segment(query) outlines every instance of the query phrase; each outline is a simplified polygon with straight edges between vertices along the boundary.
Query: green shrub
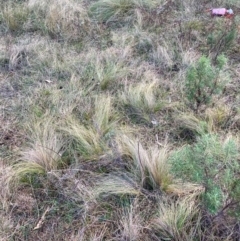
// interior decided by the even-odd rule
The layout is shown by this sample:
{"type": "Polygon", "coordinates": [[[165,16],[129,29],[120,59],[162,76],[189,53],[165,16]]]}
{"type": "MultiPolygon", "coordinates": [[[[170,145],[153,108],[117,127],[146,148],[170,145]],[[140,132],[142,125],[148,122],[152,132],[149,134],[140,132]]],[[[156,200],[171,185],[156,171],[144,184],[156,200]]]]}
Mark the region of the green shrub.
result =
{"type": "Polygon", "coordinates": [[[222,24],[224,23],[222,21],[218,21],[220,22],[217,22],[217,26],[211,32],[208,36],[207,39],[207,43],[209,47],[209,49],[208,51],[212,53],[213,57],[213,60],[216,61],[217,57],[221,54],[225,52],[231,48],[237,35],[236,26],[236,24],[232,24],[229,28],[229,25],[226,25],[227,23],[222,24]]]}
{"type": "Polygon", "coordinates": [[[189,67],[186,75],[185,86],[185,94],[187,99],[191,106],[194,110],[198,110],[201,105],[206,104],[204,105],[211,103],[212,97],[216,94],[220,94],[224,87],[226,81],[222,73],[223,68],[227,60],[223,54],[217,58],[217,66],[212,66],[210,58],[203,56],[199,59],[195,65],[189,67]]]}
{"type": "Polygon", "coordinates": [[[203,202],[205,206],[211,213],[215,213],[219,211],[221,207],[223,207],[227,199],[235,199],[240,195],[236,193],[240,191],[237,175],[240,166],[238,161],[239,153],[236,141],[232,138],[227,138],[223,143],[218,136],[207,134],[197,140],[196,144],[184,146],[181,150],[174,152],[170,158],[173,172],[177,177],[184,180],[201,184],[205,187],[205,192],[202,197],[203,202]]]}

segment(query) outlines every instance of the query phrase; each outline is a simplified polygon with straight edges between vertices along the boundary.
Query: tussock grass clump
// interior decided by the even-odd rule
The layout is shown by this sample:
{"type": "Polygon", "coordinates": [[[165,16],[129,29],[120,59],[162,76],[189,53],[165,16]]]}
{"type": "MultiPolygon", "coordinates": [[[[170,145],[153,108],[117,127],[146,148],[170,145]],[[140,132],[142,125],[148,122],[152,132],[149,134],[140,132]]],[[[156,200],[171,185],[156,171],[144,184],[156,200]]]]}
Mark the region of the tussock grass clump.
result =
{"type": "Polygon", "coordinates": [[[12,31],[19,31],[23,29],[24,29],[24,25],[25,25],[28,19],[29,15],[29,11],[26,5],[27,4],[23,2],[21,3],[17,3],[13,1],[9,0],[11,1],[6,1],[3,5],[1,11],[2,19],[5,24],[7,30],[12,31]]]}
{"type": "Polygon", "coordinates": [[[73,0],[63,0],[45,1],[38,2],[40,1],[31,0],[28,5],[28,9],[29,8],[33,14],[34,20],[38,26],[35,27],[40,27],[42,31],[47,31],[51,37],[56,38],[61,38],[65,40],[76,41],[87,35],[90,30],[89,25],[89,20],[86,8],[84,6],[81,2],[73,0]]]}
{"type": "Polygon", "coordinates": [[[35,177],[44,176],[46,173],[46,169],[45,171],[44,167],[37,163],[33,162],[29,162],[23,161],[24,162],[17,163],[17,164],[13,166],[13,171],[14,173],[12,177],[11,176],[11,181],[16,183],[16,185],[21,185],[22,183],[26,184],[30,184],[34,186],[35,186],[36,183],[34,183],[35,181],[34,182],[35,177]]]}
{"type": "Polygon", "coordinates": [[[135,27],[134,36],[134,40],[135,44],[134,45],[134,49],[136,53],[142,56],[148,56],[149,53],[151,55],[152,52],[156,52],[154,50],[155,41],[154,40],[156,39],[156,35],[152,34],[149,34],[148,32],[141,29],[137,27],[135,27]]]}
{"type": "Polygon", "coordinates": [[[67,128],[63,128],[64,131],[74,140],[73,143],[73,148],[86,160],[92,160],[97,159],[104,155],[105,151],[109,150],[104,142],[101,138],[101,137],[94,128],[90,127],[86,127],[80,124],[77,120],[72,119],[67,121],[67,128]]]}
{"type": "Polygon", "coordinates": [[[121,154],[131,158],[135,162],[131,164],[132,166],[131,170],[135,175],[139,181],[141,186],[144,188],[152,190],[153,189],[160,189],[166,191],[173,180],[170,172],[170,168],[167,162],[168,156],[168,148],[166,147],[159,149],[155,147],[150,147],[152,148],[145,149],[142,145],[137,139],[131,138],[125,135],[123,135],[118,137],[118,142],[121,154]]]}
{"type": "Polygon", "coordinates": [[[212,130],[217,131],[218,129],[228,127],[226,126],[230,125],[230,117],[232,113],[232,111],[231,107],[225,104],[220,102],[220,103],[216,105],[217,106],[211,108],[207,108],[205,112],[205,117],[208,123],[208,125],[212,130]]]}
{"type": "Polygon", "coordinates": [[[53,169],[57,169],[61,164],[61,156],[64,151],[65,146],[65,142],[62,135],[57,132],[56,123],[51,120],[47,120],[36,123],[35,122],[31,131],[32,137],[32,141],[31,148],[26,150],[27,151],[22,152],[22,156],[24,160],[28,161],[32,161],[39,164],[44,167],[45,171],[49,171],[53,169]]]}
{"type": "Polygon", "coordinates": [[[104,96],[96,98],[95,105],[95,109],[94,114],[90,117],[88,125],[84,125],[80,123],[74,118],[70,118],[67,120],[66,127],[62,128],[69,136],[69,137],[73,139],[73,147],[80,155],[85,160],[93,160],[98,159],[103,156],[110,151],[108,144],[115,131],[117,121],[116,116],[112,107],[111,98],[110,96],[104,96]]]}
{"type": "Polygon", "coordinates": [[[117,29],[116,31],[112,30],[112,43],[114,47],[119,47],[123,48],[127,47],[129,48],[133,47],[135,43],[134,39],[134,35],[130,32],[128,32],[123,29],[117,29]]]}
{"type": "Polygon", "coordinates": [[[123,20],[127,22],[131,22],[133,20],[134,16],[135,10],[139,9],[142,11],[150,11],[155,8],[159,6],[162,2],[161,0],[152,0],[154,1],[148,0],[100,0],[97,2],[92,4],[90,8],[90,11],[92,15],[100,21],[103,22],[112,22],[121,21],[123,20]]]}
{"type": "Polygon", "coordinates": [[[6,54],[8,61],[6,62],[8,62],[6,66],[6,70],[15,71],[22,69],[24,67],[28,66],[27,57],[27,48],[24,47],[26,46],[10,45],[6,54]]]}
{"type": "Polygon", "coordinates": [[[164,41],[161,45],[157,43],[150,55],[150,60],[154,62],[156,66],[158,66],[160,65],[161,67],[167,69],[165,68],[171,69],[174,64],[174,52],[171,45],[169,43],[165,42],[164,41]]]}
{"type": "Polygon", "coordinates": [[[160,110],[164,105],[164,103],[162,99],[161,101],[161,96],[158,96],[160,87],[158,85],[157,81],[153,81],[152,83],[143,83],[145,82],[135,85],[130,85],[125,91],[120,94],[120,99],[127,113],[130,117],[132,119],[136,122],[139,123],[146,123],[150,124],[151,123],[151,119],[150,115],[160,110]]]}
{"type": "Polygon", "coordinates": [[[93,120],[93,124],[98,133],[99,133],[103,136],[105,136],[108,134],[110,135],[113,130],[114,132],[114,128],[116,128],[117,121],[117,117],[116,113],[113,108],[112,103],[112,98],[109,96],[99,96],[101,97],[97,97],[95,101],[95,112],[92,119],[93,120]]]}
{"type": "Polygon", "coordinates": [[[187,50],[182,52],[181,56],[182,60],[182,65],[186,67],[190,67],[188,66],[192,65],[197,62],[197,60],[201,57],[201,53],[196,50],[195,51],[191,49],[187,49],[187,50]]]}
{"type": "Polygon", "coordinates": [[[176,128],[175,133],[176,137],[181,139],[183,140],[194,141],[197,137],[209,132],[210,131],[206,122],[197,117],[192,113],[180,113],[175,116],[174,120],[176,128]]]}
{"type": "Polygon", "coordinates": [[[28,55],[28,61],[32,68],[32,72],[36,77],[38,79],[44,82],[45,84],[48,79],[51,83],[52,82],[62,81],[70,79],[72,75],[74,75],[75,71],[74,66],[76,62],[76,53],[63,47],[60,43],[55,42],[45,38],[37,38],[35,39],[31,39],[31,43],[28,50],[29,54],[28,55]]]}
{"type": "MultiPolygon", "coordinates": [[[[44,118],[48,116],[53,119],[67,120],[70,116],[75,115],[79,120],[85,122],[83,123],[89,122],[89,118],[93,115],[94,111],[93,104],[94,98],[88,95],[94,86],[84,86],[79,77],[74,74],[68,79],[60,80],[53,76],[49,79],[44,77],[44,82],[40,83],[37,88],[34,89],[34,92],[28,93],[30,97],[23,99],[24,105],[28,106],[28,115],[33,117],[37,119],[44,118]]],[[[28,120],[26,117],[26,123],[28,120]]]]}
{"type": "Polygon", "coordinates": [[[200,221],[201,215],[199,208],[196,204],[194,199],[191,196],[180,199],[175,202],[172,200],[160,202],[159,207],[158,214],[156,218],[152,222],[153,229],[158,237],[162,240],[174,240],[178,241],[187,240],[194,240],[200,233],[201,225],[200,221]]]}
{"type": "Polygon", "coordinates": [[[119,86],[123,85],[123,81],[127,79],[131,72],[131,68],[129,66],[129,60],[132,54],[132,51],[130,47],[119,48],[113,47],[109,48],[100,52],[93,49],[87,53],[87,63],[88,64],[84,63],[84,68],[82,72],[82,78],[84,81],[88,80],[92,81],[91,86],[94,80],[95,84],[99,85],[101,90],[110,90],[111,92],[116,91],[119,86]]]}
{"type": "Polygon", "coordinates": [[[116,61],[113,61],[109,59],[106,59],[106,62],[104,63],[99,59],[98,59],[95,67],[96,67],[95,71],[96,71],[97,80],[99,81],[100,86],[102,90],[105,90],[109,88],[109,86],[114,86],[112,85],[117,84],[117,80],[118,81],[126,76],[126,68],[125,70],[122,64],[116,61]]]}
{"type": "Polygon", "coordinates": [[[56,123],[51,119],[44,119],[41,121],[33,121],[32,125],[29,130],[30,135],[29,142],[29,147],[22,151],[21,154],[20,161],[14,165],[14,179],[22,181],[28,181],[28,176],[31,178],[32,175],[39,174],[44,175],[48,172],[55,169],[62,168],[64,165],[61,157],[65,147],[65,142],[62,135],[56,131],[56,123]]]}

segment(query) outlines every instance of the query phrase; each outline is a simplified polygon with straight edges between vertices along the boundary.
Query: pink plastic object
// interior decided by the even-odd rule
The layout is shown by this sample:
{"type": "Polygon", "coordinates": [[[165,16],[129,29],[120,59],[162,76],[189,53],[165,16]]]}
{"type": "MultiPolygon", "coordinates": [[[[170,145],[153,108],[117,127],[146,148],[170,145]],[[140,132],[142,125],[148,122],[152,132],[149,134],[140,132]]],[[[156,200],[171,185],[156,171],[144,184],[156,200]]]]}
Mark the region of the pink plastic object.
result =
{"type": "Polygon", "coordinates": [[[226,8],[218,8],[214,9],[211,9],[211,15],[214,16],[224,16],[226,14],[227,10],[226,8]]]}

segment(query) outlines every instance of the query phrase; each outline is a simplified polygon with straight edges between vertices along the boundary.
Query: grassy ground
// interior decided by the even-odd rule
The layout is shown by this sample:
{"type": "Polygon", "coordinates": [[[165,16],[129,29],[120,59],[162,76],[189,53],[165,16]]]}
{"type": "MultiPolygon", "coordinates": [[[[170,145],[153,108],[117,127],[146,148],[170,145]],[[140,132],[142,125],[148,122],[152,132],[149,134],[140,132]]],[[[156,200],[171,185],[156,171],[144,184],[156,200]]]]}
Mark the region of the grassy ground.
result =
{"type": "Polygon", "coordinates": [[[96,241],[100,240],[139,241],[157,240],[191,241],[240,240],[240,142],[239,138],[240,118],[240,44],[240,5],[237,0],[192,1],[188,0],[54,0],[50,1],[24,0],[0,0],[0,193],[0,240],[44,240],[96,241]],[[232,8],[236,14],[234,19],[211,18],[205,9],[218,6],[232,8]]]}

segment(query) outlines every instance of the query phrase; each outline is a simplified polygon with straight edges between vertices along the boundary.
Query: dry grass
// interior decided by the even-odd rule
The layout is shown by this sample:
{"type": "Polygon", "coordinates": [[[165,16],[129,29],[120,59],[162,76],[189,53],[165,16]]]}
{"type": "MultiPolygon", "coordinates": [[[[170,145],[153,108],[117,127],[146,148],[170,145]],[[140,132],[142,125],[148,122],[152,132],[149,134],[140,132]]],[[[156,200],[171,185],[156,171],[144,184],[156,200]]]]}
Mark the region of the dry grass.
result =
{"type": "Polygon", "coordinates": [[[101,97],[97,97],[95,101],[95,112],[92,119],[93,119],[93,124],[96,130],[100,135],[105,136],[108,134],[110,134],[116,127],[117,121],[117,117],[114,109],[112,105],[112,100],[110,96],[99,96],[101,97]]]}
{"type": "Polygon", "coordinates": [[[124,135],[118,137],[118,141],[122,155],[126,155],[130,157],[134,161],[132,171],[139,179],[141,186],[145,188],[155,189],[158,188],[165,191],[169,188],[168,187],[173,181],[169,171],[169,167],[167,162],[168,154],[168,148],[167,146],[160,149],[156,147],[152,147],[148,149],[145,149],[140,142],[136,139],[124,135]]]}
{"type": "Polygon", "coordinates": [[[12,234],[11,231],[11,230],[13,227],[13,223],[9,216],[5,216],[3,212],[0,211],[1,218],[0,223],[0,240],[2,241],[6,241],[10,239],[12,234]]]}
{"type": "Polygon", "coordinates": [[[211,132],[210,126],[208,126],[208,124],[204,121],[200,119],[202,118],[197,118],[192,112],[188,113],[184,112],[186,113],[179,113],[176,115],[174,119],[176,128],[177,128],[175,132],[176,133],[178,138],[185,140],[193,140],[198,136],[200,136],[204,134],[205,133],[211,132]]]}
{"type": "MultiPolygon", "coordinates": [[[[48,240],[59,241],[68,239],[72,241],[129,240],[141,241],[174,240],[239,240],[239,211],[236,204],[214,214],[210,213],[202,198],[207,192],[205,179],[195,183],[189,182],[192,171],[182,181],[182,176],[177,176],[171,163],[171,153],[188,146],[194,149],[187,168],[183,167],[184,172],[190,169],[197,154],[204,164],[209,159],[219,162],[213,167],[221,174],[228,167],[238,166],[239,154],[239,140],[232,136],[238,136],[240,124],[239,97],[239,30],[230,46],[219,38],[233,25],[222,18],[210,18],[205,10],[212,7],[202,1],[122,0],[51,0],[6,1],[0,0],[0,180],[0,240],[48,240]],[[218,77],[229,82],[222,93],[214,97],[212,105],[204,106],[197,112],[193,113],[185,101],[184,83],[189,66],[193,66],[201,56],[207,55],[211,58],[222,53],[229,59],[227,68],[218,77]],[[193,148],[205,134],[218,135],[220,144],[214,139],[206,139],[207,150],[203,153],[193,148]],[[209,44],[212,36],[220,41],[209,44]],[[220,154],[211,159],[211,153],[220,154]]],[[[214,173],[214,179],[220,182],[223,193],[223,205],[239,199],[238,183],[239,175],[234,172],[235,183],[225,181],[233,174],[226,172],[224,177],[214,173]],[[228,193],[227,189],[233,186],[233,191],[228,193]]],[[[236,12],[235,22],[237,31],[239,23],[238,4],[233,0],[224,2],[236,12]]],[[[176,160],[187,161],[183,154],[177,152],[176,160]]]]}
{"type": "Polygon", "coordinates": [[[139,84],[135,85],[132,84],[126,87],[125,91],[119,94],[119,98],[127,115],[136,123],[143,123],[149,125],[154,121],[153,117],[155,113],[162,109],[165,105],[165,100],[162,100],[161,91],[159,86],[156,80],[154,80],[150,83],[143,82],[139,84]]]}
{"type": "Polygon", "coordinates": [[[167,193],[173,196],[180,197],[184,197],[189,196],[189,195],[193,197],[193,196],[197,197],[203,193],[204,193],[205,189],[202,185],[186,182],[181,181],[183,180],[177,180],[176,178],[173,183],[168,186],[167,193]]]}
{"type": "Polygon", "coordinates": [[[0,159],[0,182],[2,186],[0,193],[0,204],[1,210],[7,210],[9,206],[9,202],[11,195],[11,187],[9,181],[13,173],[12,170],[12,168],[3,164],[3,160],[0,159]]]}
{"type": "Polygon", "coordinates": [[[150,57],[157,66],[159,65],[164,68],[172,68],[172,67],[174,64],[174,55],[173,51],[171,47],[167,42],[163,42],[161,45],[159,44],[155,47],[154,51],[151,53],[150,57]]]}
{"type": "Polygon", "coordinates": [[[6,26],[7,30],[14,31],[18,31],[22,29],[28,18],[29,14],[29,12],[26,6],[26,3],[17,4],[12,1],[7,1],[9,2],[4,3],[3,7],[1,10],[3,20],[6,26]]]}
{"type": "MultiPolygon", "coordinates": [[[[22,65],[24,65],[24,61],[25,51],[24,47],[12,46],[12,47],[9,51],[9,64],[8,66],[9,70],[13,70],[13,71],[18,69],[21,68],[22,65]]],[[[26,62],[25,64],[27,64],[26,62]]]]}
{"type": "Polygon", "coordinates": [[[131,48],[129,47],[117,48],[119,47],[110,47],[105,50],[100,52],[95,49],[91,49],[86,55],[87,62],[84,63],[86,65],[87,64],[86,69],[90,71],[85,73],[84,79],[89,79],[93,83],[99,85],[101,90],[107,90],[112,91],[118,89],[115,87],[121,86],[128,77],[131,72],[131,68],[129,66],[129,59],[131,58],[132,52],[131,48]]]}
{"type": "Polygon", "coordinates": [[[157,91],[158,85],[156,81],[154,81],[150,83],[143,83],[139,84],[136,86],[130,85],[127,90],[120,95],[120,99],[121,99],[124,105],[132,107],[134,109],[139,109],[144,111],[148,113],[153,113],[160,109],[163,104],[157,97],[157,91]]]}
{"type": "MultiPolygon", "coordinates": [[[[112,22],[121,21],[132,22],[135,16],[133,15],[137,14],[135,15],[143,14],[145,9],[146,10],[150,11],[153,9],[159,6],[162,2],[161,0],[157,0],[151,1],[147,0],[141,1],[143,0],[112,0],[114,1],[108,0],[100,0],[95,3],[92,4],[90,9],[93,16],[97,19],[102,22],[107,22],[105,23],[112,22]],[[141,11],[136,11],[138,10],[143,10],[141,11]]],[[[141,16],[137,16],[139,21],[139,18],[143,18],[141,16]]]]}
{"type": "Polygon", "coordinates": [[[66,125],[63,129],[74,141],[73,145],[76,150],[84,160],[96,160],[103,157],[110,153],[110,149],[108,143],[113,135],[116,127],[117,120],[112,107],[111,100],[110,96],[104,96],[96,98],[95,103],[95,110],[93,114],[88,121],[89,124],[86,126],[80,123],[74,118],[68,118],[66,125]]]}
{"type": "Polygon", "coordinates": [[[175,240],[179,241],[184,240],[192,240],[197,237],[198,237],[200,229],[200,222],[201,214],[199,209],[195,202],[194,198],[190,196],[183,199],[179,199],[176,203],[172,202],[168,203],[167,201],[159,204],[159,208],[158,217],[155,218],[152,223],[155,231],[160,238],[168,240],[175,240]]]}
{"type": "Polygon", "coordinates": [[[229,124],[230,126],[230,117],[232,113],[232,108],[229,106],[223,103],[222,104],[218,103],[216,107],[206,109],[205,116],[206,114],[206,119],[208,123],[210,129],[216,132],[217,130],[228,126],[229,124]]]}
{"type": "Polygon", "coordinates": [[[76,120],[73,119],[68,121],[67,125],[69,126],[65,129],[63,129],[76,143],[76,147],[73,149],[76,149],[85,160],[94,160],[99,158],[104,155],[108,148],[107,147],[101,139],[101,137],[92,127],[88,127],[88,128],[78,123],[76,120]]]}
{"type": "Polygon", "coordinates": [[[108,195],[114,195],[112,194],[121,195],[132,195],[136,196],[140,194],[140,192],[138,189],[138,185],[131,178],[126,175],[122,174],[122,176],[118,174],[116,175],[111,174],[107,176],[103,177],[98,180],[97,185],[95,191],[94,191],[96,196],[103,195],[107,196],[108,195]]]}
{"type": "Polygon", "coordinates": [[[45,171],[48,171],[56,169],[61,165],[61,157],[64,151],[65,146],[65,142],[61,134],[57,133],[56,127],[57,123],[54,123],[53,120],[45,118],[39,122],[32,123],[34,124],[30,128],[30,148],[22,152],[22,157],[21,159],[27,162],[32,162],[38,164],[43,167],[45,171]]]}
{"type": "Polygon", "coordinates": [[[129,240],[136,241],[141,239],[141,233],[143,230],[143,217],[141,214],[137,201],[136,201],[132,204],[131,204],[129,208],[127,208],[123,209],[119,215],[119,227],[121,227],[120,232],[120,236],[119,240],[129,240]]]}
{"type": "Polygon", "coordinates": [[[63,38],[65,40],[78,40],[82,37],[86,35],[89,30],[89,20],[88,16],[87,11],[82,4],[76,1],[72,0],[64,0],[44,1],[38,2],[40,1],[30,0],[28,6],[28,8],[35,14],[35,18],[38,18],[41,22],[43,19],[43,26],[46,31],[53,37],[63,38]]]}
{"type": "Polygon", "coordinates": [[[29,147],[20,153],[21,156],[19,161],[13,167],[13,173],[11,179],[11,183],[18,185],[18,182],[31,182],[32,176],[39,175],[44,175],[48,172],[56,169],[61,168],[65,165],[62,160],[62,155],[64,151],[65,146],[65,142],[62,137],[59,133],[57,133],[55,125],[56,125],[51,118],[47,119],[47,118],[40,121],[33,120],[32,124],[28,127],[29,139],[29,147]]]}
{"type": "Polygon", "coordinates": [[[9,213],[10,211],[11,213],[12,200],[14,195],[13,193],[15,189],[14,190],[14,185],[10,185],[9,179],[10,180],[13,174],[12,168],[3,164],[3,160],[1,158],[0,160],[0,182],[2,186],[0,190],[0,217],[1,215],[0,224],[0,240],[6,241],[10,239],[12,231],[12,229],[14,226],[14,221],[9,213]]]}

